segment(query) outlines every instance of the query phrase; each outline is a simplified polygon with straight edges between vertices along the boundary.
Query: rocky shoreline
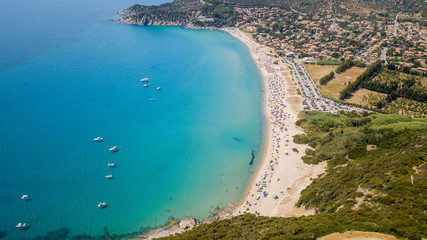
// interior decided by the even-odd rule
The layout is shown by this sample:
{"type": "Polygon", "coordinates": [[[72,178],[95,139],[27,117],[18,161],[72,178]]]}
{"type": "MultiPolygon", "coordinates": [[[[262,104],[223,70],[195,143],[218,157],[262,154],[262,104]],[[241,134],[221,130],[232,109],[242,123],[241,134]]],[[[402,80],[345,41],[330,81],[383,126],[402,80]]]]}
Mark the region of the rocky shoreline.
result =
{"type": "Polygon", "coordinates": [[[192,21],[167,21],[154,17],[145,16],[139,20],[136,18],[126,15],[126,10],[124,10],[117,13],[124,16],[125,17],[114,19],[108,19],[111,21],[116,21],[122,23],[131,25],[146,26],[171,26],[182,27],[186,29],[203,30],[217,30],[220,28],[214,27],[202,27],[194,25],[192,21]]]}
{"type": "Polygon", "coordinates": [[[154,239],[182,233],[182,232],[190,230],[195,227],[205,223],[212,223],[210,222],[231,218],[233,215],[234,210],[235,212],[236,207],[235,205],[231,205],[225,209],[218,212],[212,211],[209,213],[211,214],[208,220],[199,220],[192,217],[191,216],[180,220],[172,218],[169,219],[166,225],[156,229],[154,229],[146,233],[135,236],[136,238],[150,240],[154,239]]]}
{"type": "Polygon", "coordinates": [[[132,25],[151,26],[186,26],[188,25],[197,18],[199,14],[198,11],[174,12],[169,12],[156,10],[152,10],[148,7],[142,6],[134,6],[127,9],[121,11],[117,13],[124,16],[117,21],[124,23],[132,25]]]}
{"type": "Polygon", "coordinates": [[[112,20],[131,25],[148,26],[177,26],[189,29],[218,29],[214,26],[213,21],[208,21],[204,19],[203,8],[209,5],[201,1],[191,1],[187,2],[175,1],[168,4],[163,4],[159,6],[151,6],[135,5],[123,10],[119,11],[118,14],[124,17],[112,20]],[[198,18],[202,16],[202,20],[198,18]]]}

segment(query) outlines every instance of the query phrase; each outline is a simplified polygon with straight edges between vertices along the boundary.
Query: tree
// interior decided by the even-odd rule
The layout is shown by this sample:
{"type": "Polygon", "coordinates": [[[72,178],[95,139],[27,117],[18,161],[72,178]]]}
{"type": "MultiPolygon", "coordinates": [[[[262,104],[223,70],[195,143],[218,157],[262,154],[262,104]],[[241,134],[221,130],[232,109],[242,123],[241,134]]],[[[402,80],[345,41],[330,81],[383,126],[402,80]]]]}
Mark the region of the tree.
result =
{"type": "Polygon", "coordinates": [[[329,81],[333,79],[335,74],[334,74],[333,70],[332,72],[325,76],[320,79],[319,82],[322,85],[326,85],[329,81]]]}
{"type": "Polygon", "coordinates": [[[347,59],[336,69],[336,73],[342,73],[351,68],[354,64],[352,60],[351,59],[347,59]]]}

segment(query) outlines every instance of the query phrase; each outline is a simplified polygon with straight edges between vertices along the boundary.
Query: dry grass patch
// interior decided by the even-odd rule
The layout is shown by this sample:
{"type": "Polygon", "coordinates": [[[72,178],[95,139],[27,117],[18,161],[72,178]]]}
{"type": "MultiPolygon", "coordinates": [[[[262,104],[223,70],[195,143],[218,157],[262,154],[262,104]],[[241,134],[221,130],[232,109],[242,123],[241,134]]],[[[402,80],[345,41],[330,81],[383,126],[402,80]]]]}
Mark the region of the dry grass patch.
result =
{"type": "Polygon", "coordinates": [[[320,85],[319,82],[320,78],[321,78],[337,68],[337,66],[333,65],[311,65],[307,64],[305,66],[316,85],[324,96],[331,97],[337,99],[339,98],[339,92],[346,87],[349,82],[354,82],[358,76],[364,72],[366,68],[353,67],[345,72],[341,74],[336,74],[334,78],[326,85],[320,85]]]}
{"type": "Polygon", "coordinates": [[[352,231],[346,231],[348,232],[340,233],[334,233],[317,239],[322,240],[342,240],[346,239],[361,240],[397,240],[397,238],[393,236],[374,232],[370,232],[352,231]]]}
{"type": "Polygon", "coordinates": [[[352,68],[341,74],[336,74],[334,78],[326,85],[320,85],[320,90],[324,95],[332,97],[338,99],[341,91],[347,86],[349,82],[354,82],[359,75],[363,73],[366,69],[364,68],[352,67],[352,68]]]}
{"type": "Polygon", "coordinates": [[[366,89],[360,89],[358,90],[351,95],[353,96],[346,100],[348,102],[361,105],[366,105],[371,106],[367,101],[367,99],[373,95],[380,97],[385,97],[388,95],[386,94],[380,93],[366,89]]]}
{"type": "Polygon", "coordinates": [[[316,84],[317,85],[320,79],[321,78],[326,75],[330,73],[331,71],[335,71],[338,66],[336,65],[320,65],[304,64],[304,65],[306,68],[311,77],[316,84]]]}

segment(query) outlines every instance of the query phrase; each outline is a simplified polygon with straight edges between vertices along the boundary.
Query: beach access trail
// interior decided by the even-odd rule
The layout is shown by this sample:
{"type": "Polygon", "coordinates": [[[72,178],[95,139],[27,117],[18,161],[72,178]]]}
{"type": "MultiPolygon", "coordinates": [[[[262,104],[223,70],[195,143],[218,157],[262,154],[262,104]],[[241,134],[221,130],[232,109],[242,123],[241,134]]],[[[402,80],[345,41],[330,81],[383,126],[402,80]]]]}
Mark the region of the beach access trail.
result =
{"type": "Polygon", "coordinates": [[[317,165],[306,165],[301,159],[307,146],[293,143],[293,135],[304,133],[295,124],[298,114],[302,109],[302,97],[296,93],[297,86],[287,65],[281,59],[276,57],[273,49],[259,44],[253,39],[251,35],[235,28],[222,29],[241,41],[249,48],[250,52],[260,71],[264,80],[264,109],[267,125],[265,152],[257,170],[254,174],[246,194],[232,215],[239,215],[245,213],[251,213],[259,215],[288,217],[314,214],[314,210],[308,210],[296,207],[301,191],[311,183],[310,178],[314,178],[325,171],[325,163],[317,165]]]}

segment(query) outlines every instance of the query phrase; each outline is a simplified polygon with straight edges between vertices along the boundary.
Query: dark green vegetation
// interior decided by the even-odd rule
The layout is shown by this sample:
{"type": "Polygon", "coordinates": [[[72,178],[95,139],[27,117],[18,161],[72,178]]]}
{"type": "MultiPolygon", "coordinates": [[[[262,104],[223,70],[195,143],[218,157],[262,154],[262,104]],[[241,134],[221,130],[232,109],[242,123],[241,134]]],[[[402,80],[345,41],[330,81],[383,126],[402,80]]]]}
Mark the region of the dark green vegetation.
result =
{"type": "Polygon", "coordinates": [[[331,72],[327,75],[323,77],[319,80],[319,83],[322,85],[326,85],[329,81],[333,79],[335,74],[334,73],[333,71],[331,72]]]}
{"type": "Polygon", "coordinates": [[[354,65],[352,60],[351,59],[347,59],[341,64],[340,64],[336,70],[336,74],[337,73],[339,74],[344,72],[349,69],[354,65]]]}
{"type": "Polygon", "coordinates": [[[420,102],[427,102],[427,87],[422,85],[422,77],[418,77],[409,75],[400,74],[399,72],[387,70],[384,70],[375,78],[365,82],[361,83],[361,87],[378,92],[388,94],[387,101],[390,102],[400,97],[414,100],[420,102]]]}
{"type": "Polygon", "coordinates": [[[367,103],[371,106],[389,113],[398,113],[413,117],[423,118],[427,117],[427,78],[425,77],[408,74],[396,71],[392,71],[384,68],[375,78],[360,84],[361,87],[381,93],[383,95],[377,95],[371,94],[365,97],[367,103]]]}
{"type": "Polygon", "coordinates": [[[197,25],[203,27],[213,26],[216,27],[229,26],[233,24],[238,16],[230,5],[222,1],[212,0],[206,0],[205,3],[198,0],[176,0],[171,3],[163,4],[159,6],[145,6],[137,4],[121,12],[125,16],[121,21],[128,23],[142,25],[163,25],[186,26],[190,24],[197,25]],[[200,16],[202,16],[214,18],[214,21],[207,21],[205,22],[196,20],[200,16]]]}
{"type": "Polygon", "coordinates": [[[338,61],[328,60],[322,60],[318,59],[316,64],[319,65],[340,65],[341,63],[341,61],[337,60],[338,61]]]}
{"type": "Polygon", "coordinates": [[[303,112],[298,124],[305,130],[305,134],[295,136],[294,141],[298,143],[307,143],[314,148],[307,151],[306,163],[315,163],[328,160],[327,171],[316,179],[303,191],[298,204],[308,208],[314,208],[318,214],[298,218],[258,217],[248,214],[199,226],[180,235],[168,237],[163,239],[314,239],[335,232],[343,232],[347,230],[355,230],[381,232],[409,239],[419,239],[427,237],[427,177],[426,155],[427,151],[427,120],[417,120],[399,115],[383,115],[377,114],[360,116],[355,113],[332,114],[315,112],[303,112]]]}
{"type": "Polygon", "coordinates": [[[350,84],[340,92],[340,100],[343,100],[351,96],[351,94],[359,88],[361,84],[372,79],[373,78],[382,70],[383,66],[381,62],[382,61],[376,61],[375,63],[368,67],[366,71],[359,76],[358,76],[354,82],[350,84]]]}

